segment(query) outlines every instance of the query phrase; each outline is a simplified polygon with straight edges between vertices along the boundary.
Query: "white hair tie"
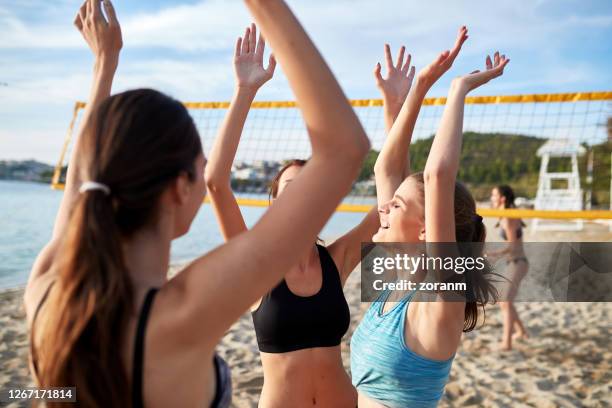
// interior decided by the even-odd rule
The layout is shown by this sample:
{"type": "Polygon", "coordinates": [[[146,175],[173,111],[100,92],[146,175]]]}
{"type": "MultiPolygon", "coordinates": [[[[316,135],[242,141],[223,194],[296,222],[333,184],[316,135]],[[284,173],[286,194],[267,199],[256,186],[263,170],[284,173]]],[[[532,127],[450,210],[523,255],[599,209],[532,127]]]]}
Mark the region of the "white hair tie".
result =
{"type": "Polygon", "coordinates": [[[97,190],[103,191],[105,195],[110,195],[111,190],[110,189],[107,185],[100,183],[92,181],[86,181],[88,182],[83,182],[79,190],[80,193],[84,193],[88,191],[92,191],[97,190]]]}

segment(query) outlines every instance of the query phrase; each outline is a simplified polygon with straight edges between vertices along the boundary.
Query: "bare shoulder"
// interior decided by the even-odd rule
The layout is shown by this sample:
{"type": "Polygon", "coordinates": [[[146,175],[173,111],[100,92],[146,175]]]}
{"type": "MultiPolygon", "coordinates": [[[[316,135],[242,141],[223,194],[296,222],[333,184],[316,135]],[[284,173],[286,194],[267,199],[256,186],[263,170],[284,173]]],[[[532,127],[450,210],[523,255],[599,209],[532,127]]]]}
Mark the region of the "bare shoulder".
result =
{"type": "Polygon", "coordinates": [[[179,347],[190,353],[201,354],[201,357],[211,355],[218,341],[215,335],[216,320],[221,313],[214,305],[210,287],[206,286],[197,289],[192,287],[194,280],[185,278],[194,273],[193,267],[188,266],[160,288],[156,295],[150,311],[150,315],[147,325],[147,333],[154,337],[160,335],[169,352],[179,347]],[[202,304],[207,304],[203,308],[202,304]]]}
{"type": "Polygon", "coordinates": [[[149,333],[166,333],[168,341],[175,342],[184,346],[188,346],[193,342],[200,340],[195,338],[193,327],[197,322],[192,312],[192,301],[187,289],[185,280],[179,279],[175,277],[159,289],[151,306],[149,321],[147,325],[149,333]]]}
{"type": "Polygon", "coordinates": [[[58,255],[59,241],[53,240],[44,247],[37,257],[32,268],[29,279],[24,292],[24,304],[28,321],[30,321],[36,309],[47,292],[50,286],[55,280],[56,277],[52,270],[52,266],[56,256],[58,255]]]}

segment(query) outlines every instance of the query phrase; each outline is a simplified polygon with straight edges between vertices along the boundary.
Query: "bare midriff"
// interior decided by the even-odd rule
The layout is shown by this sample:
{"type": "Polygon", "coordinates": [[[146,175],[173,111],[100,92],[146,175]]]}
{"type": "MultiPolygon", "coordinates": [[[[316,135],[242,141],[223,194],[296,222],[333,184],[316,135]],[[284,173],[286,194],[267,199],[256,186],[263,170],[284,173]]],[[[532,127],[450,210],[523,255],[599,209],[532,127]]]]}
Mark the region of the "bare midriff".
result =
{"type": "Polygon", "coordinates": [[[282,408],[290,406],[295,408],[308,407],[347,407],[354,408],[357,404],[357,394],[342,363],[340,350],[340,346],[330,347],[312,348],[284,353],[260,353],[264,372],[264,383],[259,404],[260,408],[282,408]]]}

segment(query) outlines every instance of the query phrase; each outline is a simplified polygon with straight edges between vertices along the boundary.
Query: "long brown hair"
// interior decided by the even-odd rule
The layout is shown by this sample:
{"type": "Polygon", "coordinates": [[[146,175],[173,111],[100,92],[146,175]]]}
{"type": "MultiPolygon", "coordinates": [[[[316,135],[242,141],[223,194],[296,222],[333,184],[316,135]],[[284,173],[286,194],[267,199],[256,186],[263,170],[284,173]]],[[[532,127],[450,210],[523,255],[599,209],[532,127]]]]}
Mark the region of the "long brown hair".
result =
{"type": "MultiPolygon", "coordinates": [[[[147,225],[156,222],[160,195],[182,173],[195,180],[195,160],[202,151],[199,135],[191,117],[181,103],[154,90],[140,89],[112,96],[99,104],[82,136],[83,179],[106,184],[111,190],[110,196],[98,190],[81,193],[77,199],[62,244],[52,267],[57,275],[57,279],[39,316],[31,339],[33,360],[36,364],[39,387],[76,387],[78,404],[89,407],[131,406],[130,385],[122,359],[122,349],[127,323],[134,310],[133,289],[122,250],[122,242],[147,225]]],[[[48,403],[50,407],[62,404],[48,403]]]]}
{"type": "MultiPolygon", "coordinates": [[[[455,227],[456,240],[461,256],[476,258],[484,256],[484,244],[486,237],[486,229],[482,217],[476,213],[476,203],[471,193],[462,183],[456,181],[454,195],[455,227]]],[[[468,332],[474,329],[478,323],[479,307],[485,313],[484,305],[496,301],[498,294],[491,279],[494,275],[489,264],[485,262],[485,268],[480,270],[473,268],[460,275],[467,285],[464,325],[463,331],[468,332]]],[[[424,200],[424,174],[420,172],[409,175],[417,182],[422,199],[424,200]]]]}

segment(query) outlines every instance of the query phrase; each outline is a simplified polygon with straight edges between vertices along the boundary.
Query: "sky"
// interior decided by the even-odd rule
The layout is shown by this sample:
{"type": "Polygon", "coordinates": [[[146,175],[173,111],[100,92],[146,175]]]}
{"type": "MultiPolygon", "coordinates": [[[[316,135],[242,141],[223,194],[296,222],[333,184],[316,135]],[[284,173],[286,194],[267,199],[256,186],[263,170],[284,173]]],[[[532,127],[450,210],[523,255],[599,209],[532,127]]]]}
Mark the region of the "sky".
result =
{"type": "MultiPolygon", "coordinates": [[[[512,59],[503,77],[478,90],[475,94],[513,94],[612,90],[612,0],[501,0],[491,1],[411,0],[288,0],[290,5],[323,54],[349,98],[379,98],[371,72],[378,61],[384,62],[383,43],[389,42],[394,50],[405,44],[418,71],[440,52],[452,46],[459,26],[468,25],[470,37],[453,67],[431,90],[429,96],[444,96],[453,77],[482,67],[485,55],[499,49],[512,59]]],[[[35,159],[54,164],[59,155],[75,101],[86,100],[90,86],[93,57],[72,22],[81,2],[73,0],[0,0],[0,159],[35,159]]],[[[235,40],[252,20],[241,0],[115,0],[115,7],[122,25],[124,44],[113,92],[142,87],[158,89],[184,101],[223,101],[231,98],[233,87],[232,56],[235,40]]],[[[274,79],[260,90],[258,100],[292,100],[293,96],[281,71],[277,70],[274,79]]]]}

